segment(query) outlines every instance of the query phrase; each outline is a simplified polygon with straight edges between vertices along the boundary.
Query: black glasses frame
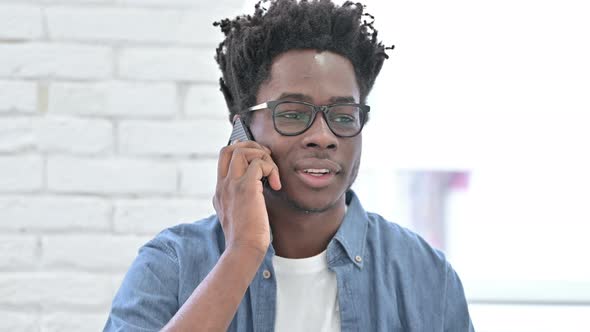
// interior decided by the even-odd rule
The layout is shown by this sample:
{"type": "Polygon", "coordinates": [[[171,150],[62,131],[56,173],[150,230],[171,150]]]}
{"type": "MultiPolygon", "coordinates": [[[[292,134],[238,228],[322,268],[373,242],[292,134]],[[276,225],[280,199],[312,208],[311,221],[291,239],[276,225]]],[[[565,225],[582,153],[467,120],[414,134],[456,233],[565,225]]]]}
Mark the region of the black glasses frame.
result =
{"type": "Polygon", "coordinates": [[[315,120],[317,113],[322,112],[324,115],[324,119],[326,119],[326,123],[333,134],[338,137],[353,137],[358,135],[362,130],[366,122],[367,115],[370,111],[370,106],[364,104],[348,103],[338,103],[326,105],[315,105],[307,102],[286,100],[277,100],[273,101],[270,101],[253,106],[244,111],[238,113],[245,113],[252,112],[264,109],[270,109],[273,114],[273,125],[276,131],[282,135],[287,136],[296,136],[301,134],[308,130],[315,120]],[[294,103],[308,106],[312,108],[312,115],[308,124],[303,130],[295,133],[284,133],[279,130],[276,125],[274,113],[277,106],[284,103],[294,103]],[[359,129],[354,135],[340,135],[334,132],[328,120],[328,113],[332,108],[338,106],[354,106],[359,108],[361,112],[361,124],[359,129]]]}

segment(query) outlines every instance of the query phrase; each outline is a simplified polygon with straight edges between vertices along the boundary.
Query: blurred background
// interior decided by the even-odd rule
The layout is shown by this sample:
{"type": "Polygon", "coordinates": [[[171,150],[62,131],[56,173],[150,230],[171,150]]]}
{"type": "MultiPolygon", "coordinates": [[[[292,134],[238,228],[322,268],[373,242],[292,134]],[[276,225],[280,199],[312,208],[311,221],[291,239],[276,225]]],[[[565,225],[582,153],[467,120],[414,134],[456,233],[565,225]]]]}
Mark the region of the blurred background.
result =
{"type": "MultiPolygon", "coordinates": [[[[362,169],[354,187],[366,209],[380,213],[388,219],[414,230],[445,252],[462,279],[477,332],[588,331],[590,324],[590,192],[589,157],[590,73],[590,5],[580,0],[419,1],[393,2],[366,0],[367,11],[374,14],[381,39],[396,46],[369,98],[372,119],[365,128],[362,169]]],[[[226,143],[230,130],[223,99],[216,83],[220,75],[212,55],[223,34],[211,25],[214,20],[252,12],[253,0],[0,0],[0,331],[101,331],[115,291],[140,246],[165,227],[200,219],[214,212],[212,205],[218,150],[226,143]]]]}

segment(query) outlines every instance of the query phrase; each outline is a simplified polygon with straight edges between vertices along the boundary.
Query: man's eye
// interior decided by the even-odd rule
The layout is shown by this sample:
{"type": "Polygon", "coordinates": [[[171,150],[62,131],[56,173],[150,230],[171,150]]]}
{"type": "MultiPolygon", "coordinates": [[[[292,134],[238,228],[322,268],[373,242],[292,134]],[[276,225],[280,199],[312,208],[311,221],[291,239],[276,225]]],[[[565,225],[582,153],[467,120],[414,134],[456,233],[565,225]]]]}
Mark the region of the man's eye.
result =
{"type": "Polygon", "coordinates": [[[349,115],[337,115],[332,118],[332,121],[338,123],[347,124],[345,123],[350,123],[355,121],[355,118],[349,115]]]}
{"type": "Polygon", "coordinates": [[[305,119],[307,118],[305,113],[292,111],[288,111],[286,112],[282,112],[276,115],[278,117],[286,119],[298,120],[305,119]]]}

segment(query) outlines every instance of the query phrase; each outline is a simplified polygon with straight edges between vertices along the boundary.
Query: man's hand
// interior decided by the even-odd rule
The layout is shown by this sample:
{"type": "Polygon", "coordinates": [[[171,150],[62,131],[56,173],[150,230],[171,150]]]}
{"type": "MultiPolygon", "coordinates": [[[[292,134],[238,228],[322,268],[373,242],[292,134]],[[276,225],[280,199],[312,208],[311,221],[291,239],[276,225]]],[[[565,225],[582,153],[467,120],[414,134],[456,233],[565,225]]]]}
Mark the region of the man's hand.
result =
{"type": "Polygon", "coordinates": [[[270,229],[263,191],[262,177],[267,177],[270,187],[278,191],[281,187],[278,168],[270,156],[271,150],[253,141],[246,141],[232,144],[223,148],[220,153],[218,164],[218,174],[216,192],[213,199],[213,203],[225,235],[226,248],[231,249],[249,250],[254,249],[257,253],[265,254],[270,243],[270,229]]]}
{"type": "Polygon", "coordinates": [[[253,141],[235,143],[223,148],[219,156],[217,187],[213,202],[223,229],[226,242],[226,249],[215,266],[200,283],[187,300],[161,331],[222,331],[227,330],[247,289],[263,260],[270,242],[270,227],[263,192],[262,178],[266,176],[272,189],[277,190],[281,188],[278,169],[270,156],[270,150],[253,141]]]}

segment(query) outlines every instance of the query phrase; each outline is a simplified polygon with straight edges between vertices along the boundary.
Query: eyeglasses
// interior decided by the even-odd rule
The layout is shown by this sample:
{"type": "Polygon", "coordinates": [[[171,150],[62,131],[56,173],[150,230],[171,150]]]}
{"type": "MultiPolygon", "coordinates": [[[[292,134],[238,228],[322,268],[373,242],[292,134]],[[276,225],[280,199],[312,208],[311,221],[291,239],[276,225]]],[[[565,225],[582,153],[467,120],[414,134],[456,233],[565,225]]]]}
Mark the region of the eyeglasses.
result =
{"type": "Polygon", "coordinates": [[[370,109],[368,105],[349,103],[341,103],[319,106],[310,103],[298,101],[286,101],[278,100],[263,103],[249,108],[241,113],[251,112],[263,109],[271,109],[274,126],[276,131],[285,136],[295,136],[301,134],[310,128],[315,119],[318,112],[322,112],[328,126],[334,135],[341,137],[352,137],[357,135],[361,132],[370,109]]]}

